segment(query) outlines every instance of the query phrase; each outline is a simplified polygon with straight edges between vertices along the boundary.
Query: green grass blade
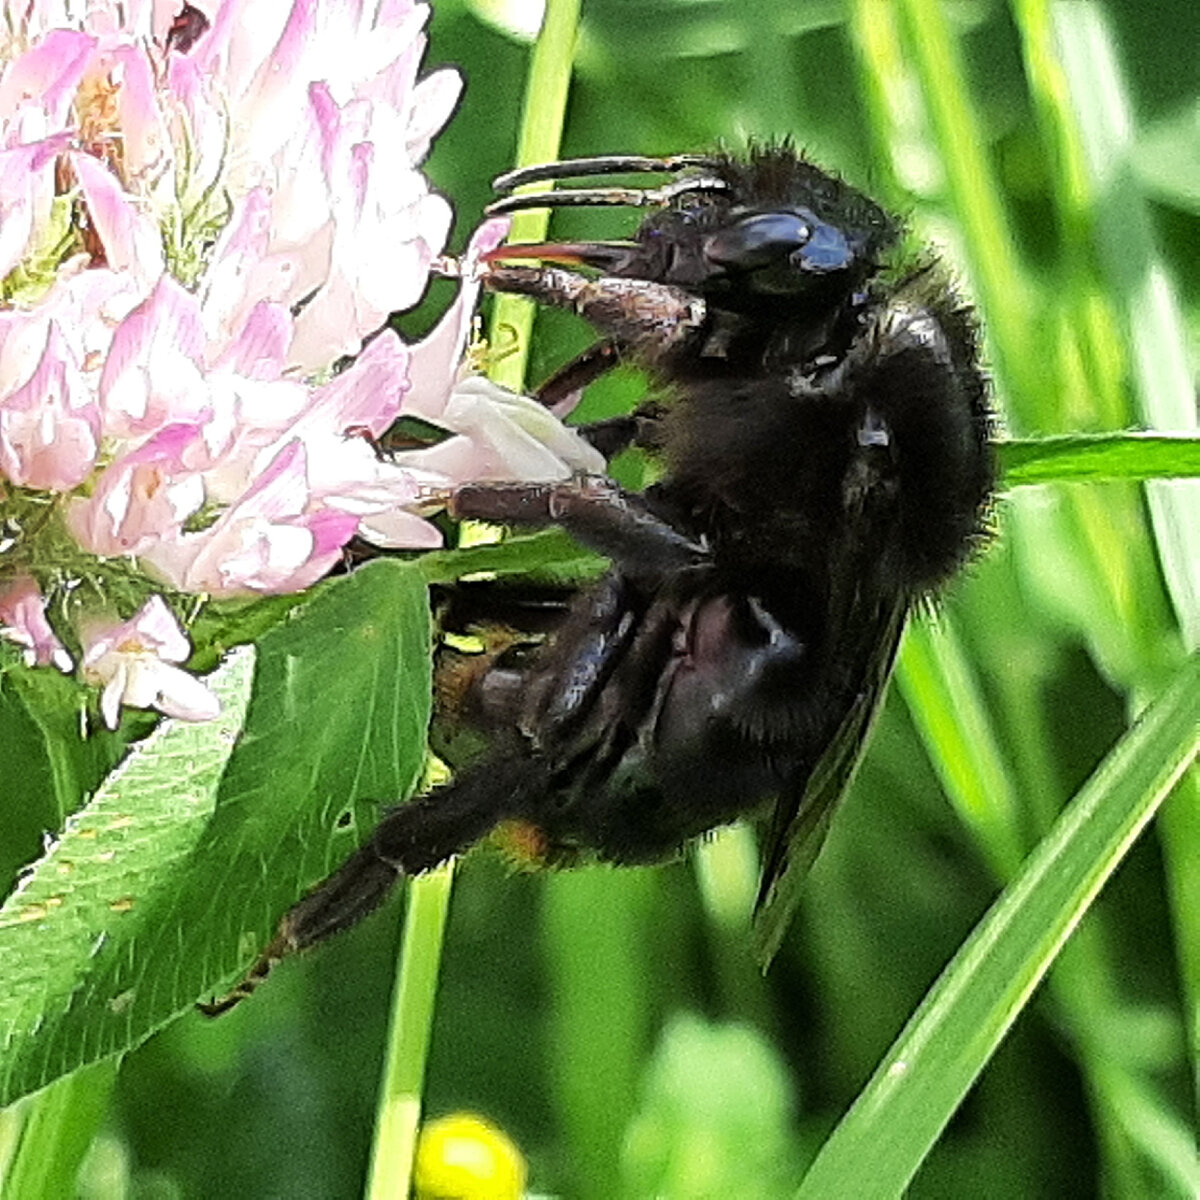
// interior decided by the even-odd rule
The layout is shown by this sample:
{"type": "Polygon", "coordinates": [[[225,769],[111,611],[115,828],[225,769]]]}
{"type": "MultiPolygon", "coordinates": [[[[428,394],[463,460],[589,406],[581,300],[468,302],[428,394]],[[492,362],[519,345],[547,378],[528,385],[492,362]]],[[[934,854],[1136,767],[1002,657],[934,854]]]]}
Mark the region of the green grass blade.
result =
{"type": "Polygon", "coordinates": [[[1192,1059],[1195,1111],[1200,1113],[1200,771],[1191,770],[1164,806],[1158,827],[1163,846],[1167,884],[1174,920],[1185,1016],[1185,1028],[1192,1059]]]}
{"type": "Polygon", "coordinates": [[[54,1200],[75,1195],[77,1174],[93,1137],[106,1115],[118,1068],[116,1058],[82,1068],[9,1109],[4,1118],[22,1122],[14,1157],[6,1169],[0,1166],[0,1200],[54,1200]]]}
{"type": "Polygon", "coordinates": [[[541,937],[553,1001],[551,1067],[557,1114],[567,1140],[571,1164],[571,1194],[582,1200],[606,1200],[616,1194],[622,1140],[636,1105],[641,1065],[651,1044],[654,986],[653,926],[655,905],[661,903],[660,878],[651,870],[615,872],[601,865],[552,875],[544,881],[541,937]]]}
{"type": "MultiPolygon", "coordinates": [[[[1093,1076],[1104,1090],[1107,1110],[1115,1115],[1123,1134],[1130,1144],[1154,1149],[1153,1162],[1157,1170],[1156,1195],[1189,1200],[1200,1195],[1200,1160],[1197,1156],[1195,1134],[1145,1078],[1128,1071],[1094,1064],[1093,1076]]],[[[1121,1189],[1114,1187],[1110,1194],[1119,1194],[1121,1189]]]]}
{"type": "MultiPolygon", "coordinates": [[[[1142,418],[1147,425],[1171,429],[1197,429],[1195,382],[1187,359],[1185,326],[1178,297],[1157,251],[1149,207],[1136,176],[1131,157],[1135,121],[1113,41],[1101,8],[1093,3],[1051,4],[1056,52],[1060,57],[1090,175],[1096,218],[1098,252],[1110,288],[1122,312],[1129,333],[1131,380],[1142,418]]],[[[1153,485],[1146,490],[1164,574],[1189,646],[1200,646],[1200,523],[1195,516],[1200,503],[1200,483],[1153,485]]]]}
{"type": "Polygon", "coordinates": [[[891,1197],[901,1193],[1108,877],[1200,748],[1200,655],[1192,657],[1093,774],[936,982],[851,1109],[825,1145],[799,1188],[799,1200],[839,1195],[891,1197]]]}
{"type": "Polygon", "coordinates": [[[971,829],[999,882],[1011,879],[1020,864],[1023,851],[1018,801],[998,741],[997,734],[971,665],[947,613],[934,619],[910,621],[897,669],[897,681],[947,795],[967,827],[971,829]]]}
{"type": "MultiPolygon", "coordinates": [[[[1070,164],[1069,185],[1059,190],[1059,208],[1078,238],[1090,238],[1079,252],[1093,257],[1126,331],[1129,379],[1142,425],[1174,430],[1197,430],[1194,378],[1188,363],[1186,327],[1177,295],[1159,252],[1153,219],[1136,163],[1140,134],[1116,44],[1102,8],[1094,3],[1063,4],[1054,0],[1020,0],[1015,9],[1027,73],[1044,134],[1056,148],[1059,160],[1070,164]]],[[[1200,858],[1200,783],[1193,777],[1174,796],[1159,827],[1171,900],[1197,1104],[1200,1098],[1200,896],[1195,883],[1195,867],[1200,858]]],[[[1200,485],[1194,481],[1150,482],[1145,489],[1160,568],[1187,647],[1200,645],[1200,485]]]]}
{"type": "Polygon", "coordinates": [[[1200,476],[1200,437],[1139,432],[1075,434],[1036,439],[1007,440],[998,444],[997,450],[1004,486],[1013,486],[1054,482],[1097,482],[1191,477],[1200,476]]]}
{"type": "Polygon", "coordinates": [[[1015,243],[987,151],[987,139],[968,89],[958,47],[941,0],[903,0],[897,7],[908,35],[905,44],[920,83],[930,128],[945,172],[945,193],[961,223],[973,288],[986,318],[986,337],[1010,406],[1010,415],[1022,425],[1032,428],[1042,383],[1040,362],[1029,351],[1037,330],[1030,316],[1036,307],[1028,275],[1022,271],[1015,243]]]}

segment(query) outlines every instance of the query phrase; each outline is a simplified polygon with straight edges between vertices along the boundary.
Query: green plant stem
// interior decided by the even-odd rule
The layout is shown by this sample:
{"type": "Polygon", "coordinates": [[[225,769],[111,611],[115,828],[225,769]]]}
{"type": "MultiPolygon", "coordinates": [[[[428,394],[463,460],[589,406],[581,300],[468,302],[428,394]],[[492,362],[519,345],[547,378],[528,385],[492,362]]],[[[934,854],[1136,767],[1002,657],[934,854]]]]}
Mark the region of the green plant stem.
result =
{"type": "Polygon", "coordinates": [[[897,680],[949,799],[980,845],[998,881],[1007,881],[1017,872],[1023,853],[1018,803],[996,733],[969,660],[957,636],[949,613],[933,619],[910,621],[898,665],[897,680]]]}
{"type": "Polygon", "coordinates": [[[550,1040],[552,1099],[565,1139],[570,1169],[568,1193],[580,1200],[606,1200],[620,1193],[620,1155],[652,1036],[652,1011],[646,1000],[647,983],[656,968],[652,948],[654,913],[661,900],[661,877],[651,869],[616,872],[599,865],[548,875],[542,889],[540,937],[546,956],[546,974],[553,999],[550,1040]]]}
{"type": "MultiPolygon", "coordinates": [[[[411,882],[394,995],[385,1069],[377,1109],[374,1144],[366,1194],[372,1200],[391,1200],[409,1195],[421,1107],[425,1065],[431,1037],[439,969],[453,875],[453,863],[411,882]]],[[[557,157],[578,29],[579,0],[548,0],[541,33],[532,53],[518,144],[517,166],[557,157]]],[[[516,297],[499,296],[496,301],[491,324],[493,344],[501,330],[514,330],[518,344],[515,353],[495,357],[488,372],[494,381],[519,390],[523,383],[533,317],[532,306],[516,297]]],[[[514,219],[513,237],[534,238],[544,236],[548,214],[522,213],[514,219]]]]}
{"type": "MultiPolygon", "coordinates": [[[[533,49],[518,140],[516,166],[552,161],[558,157],[578,31],[580,0],[549,0],[539,38],[533,49]]],[[[523,385],[534,316],[534,303],[523,297],[500,295],[495,299],[490,326],[492,344],[502,344],[515,336],[516,352],[499,358],[488,371],[492,380],[518,391],[523,385]]],[[[510,241],[525,242],[544,240],[550,216],[547,210],[518,212],[514,217],[510,241]]]]}
{"type": "MultiPolygon", "coordinates": [[[[1118,304],[1128,334],[1130,381],[1140,414],[1147,424],[1170,429],[1197,429],[1194,380],[1188,364],[1185,324],[1176,292],[1157,251],[1151,214],[1129,159],[1135,122],[1113,39],[1100,6],[1091,2],[1048,5],[1055,36],[1052,51],[1058,57],[1071,105],[1057,114],[1078,141],[1086,161],[1097,252],[1109,290],[1118,304]]],[[[1200,645],[1200,534],[1195,517],[1198,484],[1179,487],[1146,489],[1163,572],[1189,647],[1200,645]]]]}
{"type": "Polygon", "coordinates": [[[798,1200],[827,1196],[890,1197],[902,1194],[929,1150],[1109,876],[1195,756],[1200,745],[1200,657],[1189,658],[1168,687],[1097,769],[955,956],[908,1023],[845,1118],[825,1144],[798,1191],[798,1200]]]}
{"type": "Polygon", "coordinates": [[[427,1054],[431,1037],[441,953],[452,882],[453,864],[448,864],[410,882],[388,1039],[388,1050],[377,1113],[373,1151],[366,1193],[370,1200],[392,1200],[409,1195],[427,1054]]]}
{"type": "Polygon", "coordinates": [[[1184,995],[1185,1031],[1190,1049],[1193,1078],[1193,1101],[1196,1113],[1200,1115],[1200,770],[1193,769],[1184,779],[1164,807],[1159,824],[1166,868],[1168,892],[1175,921],[1176,940],[1184,995]]]}
{"type": "Polygon", "coordinates": [[[946,191],[963,226],[974,287],[987,318],[988,340],[1005,386],[1011,412],[1023,425],[1031,420],[1041,383],[1039,365],[1030,351],[1034,302],[1015,247],[1015,243],[985,149],[987,140],[976,118],[957,47],[941,0],[902,0],[898,7],[909,36],[906,41],[911,63],[920,80],[928,118],[945,172],[946,191]]]}
{"type": "MultiPolygon", "coordinates": [[[[1072,103],[1070,58],[1078,65],[1097,40],[1090,35],[1053,40],[1052,10],[1058,22],[1092,23],[1095,7],[1022,0],[1014,6],[1035,108],[1053,164],[1052,186],[1065,247],[1058,286],[1041,299],[1040,320],[1030,320],[1029,300],[1003,282],[1019,269],[1015,244],[997,196],[943,4],[928,0],[906,0],[899,6],[907,38],[877,20],[885,10],[876,0],[857,0],[855,32],[879,123],[895,143],[912,150],[911,141],[894,138],[901,114],[915,127],[903,74],[912,63],[929,125],[915,136],[931,139],[945,170],[945,195],[959,214],[977,296],[983,306],[1000,385],[1021,427],[1119,428],[1138,423],[1122,383],[1124,371],[1120,330],[1096,271],[1096,247],[1119,235],[1120,257],[1127,266],[1140,240],[1123,232],[1105,238],[1096,232],[1100,209],[1075,115],[1095,127],[1114,96],[1113,73],[1073,71],[1082,83],[1072,103]]],[[[1025,553],[1025,574],[1053,592],[1057,560],[1039,550],[1068,542],[1078,546],[1080,569],[1067,609],[1106,674],[1126,687],[1157,686],[1164,658],[1171,662],[1175,639],[1162,598],[1138,497],[1133,489],[1072,489],[1059,493],[1053,523],[1057,538],[1022,521],[1013,542],[1025,553]]],[[[1068,1029],[1102,1129],[1121,1129],[1120,1139],[1104,1137],[1104,1174],[1116,1179],[1124,1156],[1116,1142],[1151,1128],[1124,1126],[1111,1098],[1121,1092],[1100,1075],[1105,1051],[1097,1030],[1121,1008],[1097,912],[1055,972],[1052,990],[1059,1020],[1068,1029]]],[[[1154,458],[1180,450],[1182,460],[1195,452],[1191,440],[1147,434],[1106,434],[1003,445],[1000,454],[1006,485],[1065,479],[1151,478],[1154,458]]],[[[1177,878],[1196,857],[1192,846],[1174,844],[1167,851],[1168,869],[1177,878]]],[[[1172,897],[1186,906],[1175,911],[1177,929],[1186,927],[1190,889],[1176,885],[1172,897]]],[[[1145,424],[1171,430],[1187,429],[1187,421],[1143,416],[1145,424]]],[[[1010,516],[1020,519],[1028,510],[1015,497],[1010,516]]],[[[1036,793],[1025,780],[1017,792],[1027,802],[1036,793]]],[[[1170,1158],[1141,1147],[1167,1170],[1170,1158]]],[[[934,761],[946,751],[927,739],[934,761]]],[[[1176,362],[1178,354],[1164,349],[1163,362],[1176,362]]],[[[1122,158],[1114,147],[1106,161],[1122,158]]]]}

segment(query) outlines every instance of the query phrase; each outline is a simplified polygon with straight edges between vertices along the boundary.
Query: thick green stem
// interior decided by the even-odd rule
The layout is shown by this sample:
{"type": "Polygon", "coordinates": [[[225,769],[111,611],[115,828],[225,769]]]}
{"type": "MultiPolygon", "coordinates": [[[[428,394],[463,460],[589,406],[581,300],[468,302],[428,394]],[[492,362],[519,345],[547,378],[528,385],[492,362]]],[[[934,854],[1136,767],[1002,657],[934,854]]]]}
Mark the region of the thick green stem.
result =
{"type": "MultiPolygon", "coordinates": [[[[407,1196],[410,1189],[426,1061],[431,1038],[439,970],[452,881],[452,863],[411,883],[392,1011],[385,1068],[380,1091],[371,1166],[366,1193],[370,1200],[407,1196]]],[[[532,53],[518,145],[517,166],[555,158],[558,153],[578,26],[579,0],[548,0],[542,30],[532,53]]],[[[519,390],[523,383],[532,319],[532,306],[517,297],[498,297],[492,323],[493,337],[502,328],[516,331],[518,352],[495,358],[489,373],[495,381],[519,390]]],[[[525,213],[514,219],[514,236],[535,239],[544,235],[547,214],[525,213]]]]}

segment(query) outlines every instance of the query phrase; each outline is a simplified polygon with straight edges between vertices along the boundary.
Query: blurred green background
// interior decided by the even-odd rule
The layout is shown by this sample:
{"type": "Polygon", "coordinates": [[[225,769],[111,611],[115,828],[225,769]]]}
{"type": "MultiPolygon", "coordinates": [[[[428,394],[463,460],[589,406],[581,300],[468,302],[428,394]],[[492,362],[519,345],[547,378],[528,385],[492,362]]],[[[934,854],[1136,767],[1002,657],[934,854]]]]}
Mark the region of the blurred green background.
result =
{"type": "MultiPolygon", "coordinates": [[[[532,1191],[567,1196],[784,1197],[940,970],[998,891],[1004,854],[960,819],[904,699],[919,687],[912,678],[893,688],[861,773],[812,875],[799,917],[769,975],[761,977],[743,936],[756,869],[743,831],[663,868],[540,876],[515,873],[491,850],[471,854],[456,881],[425,1094],[426,1113],[477,1110],[504,1128],[528,1158],[532,1191]]],[[[1123,266],[1159,254],[1176,288],[1186,345],[1200,330],[1200,7],[1191,0],[1051,5],[1094,67],[1090,30],[1105,31],[1124,80],[1097,77],[1085,102],[1127,104],[1135,125],[1125,184],[1114,206],[1074,185],[1034,46],[1043,5],[965,0],[943,5],[967,91],[943,96],[921,53],[920,4],[693,0],[585,0],[563,153],[674,152],[781,135],[909,215],[919,236],[936,240],[982,308],[1007,428],[1022,435],[1146,424],[1146,374],[1123,266]],[[964,184],[948,145],[981,162],[964,184]]],[[[1161,823],[1141,839],[922,1167],[910,1191],[916,1197],[1182,1196],[1178,1134],[1195,1120],[1179,945],[1198,936],[1161,823]]],[[[108,1121],[85,1162],[80,1196],[345,1198],[361,1194],[372,1132],[403,898],[370,922],[276,973],[256,998],[219,1022],[188,1015],[123,1060],[108,1121]]],[[[952,590],[943,610],[990,720],[1017,843],[1027,849],[1126,728],[1129,706],[1152,692],[1180,651],[1144,496],[1129,484],[1029,489],[1000,503],[996,545],[952,590]]],[[[441,0],[432,20],[428,65],[460,64],[468,79],[462,107],[434,151],[429,171],[458,209],[454,247],[461,247],[489,197],[489,179],[512,164],[529,48],[490,20],[496,5],[441,0]]],[[[587,329],[556,313],[538,318],[529,375],[537,381],[588,341],[587,329]]],[[[604,382],[587,402],[599,411],[631,402],[642,383],[629,373],[604,382]]],[[[575,217],[558,230],[625,233],[630,216],[619,211],[575,217]]],[[[453,291],[442,283],[403,325],[413,335],[427,328],[453,291]]]]}

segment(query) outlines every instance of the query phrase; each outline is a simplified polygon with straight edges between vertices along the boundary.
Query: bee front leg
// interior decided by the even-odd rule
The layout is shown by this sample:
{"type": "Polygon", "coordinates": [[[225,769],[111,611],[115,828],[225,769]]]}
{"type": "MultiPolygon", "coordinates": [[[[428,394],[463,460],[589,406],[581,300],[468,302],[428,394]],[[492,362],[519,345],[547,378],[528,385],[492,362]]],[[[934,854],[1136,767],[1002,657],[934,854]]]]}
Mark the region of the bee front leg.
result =
{"type": "MultiPolygon", "coordinates": [[[[585,388],[622,363],[622,349],[614,339],[605,339],[592,346],[560,369],[537,388],[534,397],[561,419],[569,416],[581,399],[585,388]]],[[[632,445],[649,446],[656,444],[661,410],[655,403],[645,403],[633,412],[574,426],[575,430],[608,460],[632,445]]]]}
{"type": "Polygon", "coordinates": [[[705,300],[681,288],[644,279],[613,276],[590,277],[561,267],[490,266],[483,276],[484,285],[492,290],[525,295],[544,303],[576,312],[607,338],[628,349],[644,361],[655,362],[696,347],[703,338],[708,316],[705,300]]]}
{"type": "Polygon", "coordinates": [[[642,495],[627,493],[610,480],[599,476],[579,476],[566,481],[549,483],[477,484],[462,485],[450,494],[447,510],[452,517],[537,527],[556,523],[591,548],[612,559],[626,576],[655,586],[681,570],[705,565],[709,560],[708,548],[653,512],[642,495]]]}

